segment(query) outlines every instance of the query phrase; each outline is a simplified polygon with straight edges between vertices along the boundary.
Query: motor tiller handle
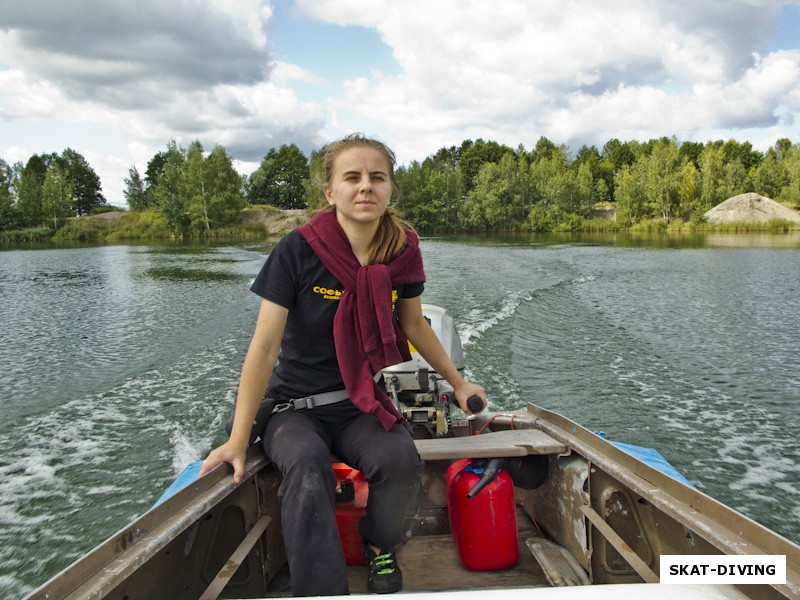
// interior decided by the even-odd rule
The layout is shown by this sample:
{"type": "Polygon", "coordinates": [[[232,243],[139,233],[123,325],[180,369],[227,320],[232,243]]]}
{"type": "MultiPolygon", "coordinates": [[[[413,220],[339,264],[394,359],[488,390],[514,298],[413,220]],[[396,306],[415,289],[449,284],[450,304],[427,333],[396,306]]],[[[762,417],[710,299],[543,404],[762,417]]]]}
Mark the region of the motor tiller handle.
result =
{"type": "Polygon", "coordinates": [[[472,413],[478,413],[482,411],[484,407],[483,400],[478,396],[474,395],[469,397],[467,401],[467,406],[472,413]]]}
{"type": "MultiPolygon", "coordinates": [[[[437,383],[439,390],[440,399],[444,402],[453,404],[455,406],[459,406],[452,388],[445,382],[442,380],[437,383]]],[[[484,407],[483,401],[479,396],[473,395],[468,398],[467,403],[467,407],[474,415],[482,411],[484,407]]]]}

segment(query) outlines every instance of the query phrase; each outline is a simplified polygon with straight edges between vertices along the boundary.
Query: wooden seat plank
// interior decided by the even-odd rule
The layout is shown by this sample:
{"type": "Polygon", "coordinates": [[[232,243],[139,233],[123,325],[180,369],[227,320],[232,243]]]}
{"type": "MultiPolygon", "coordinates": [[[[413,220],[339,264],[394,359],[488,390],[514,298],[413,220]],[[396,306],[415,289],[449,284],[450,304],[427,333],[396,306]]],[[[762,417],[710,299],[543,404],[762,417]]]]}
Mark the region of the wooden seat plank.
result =
{"type": "Polygon", "coordinates": [[[422,439],[414,440],[421,457],[426,460],[448,460],[464,458],[483,458],[523,456],[531,454],[560,454],[567,451],[567,447],[546,433],[537,429],[522,429],[491,432],[479,435],[436,439],[422,439]]]}

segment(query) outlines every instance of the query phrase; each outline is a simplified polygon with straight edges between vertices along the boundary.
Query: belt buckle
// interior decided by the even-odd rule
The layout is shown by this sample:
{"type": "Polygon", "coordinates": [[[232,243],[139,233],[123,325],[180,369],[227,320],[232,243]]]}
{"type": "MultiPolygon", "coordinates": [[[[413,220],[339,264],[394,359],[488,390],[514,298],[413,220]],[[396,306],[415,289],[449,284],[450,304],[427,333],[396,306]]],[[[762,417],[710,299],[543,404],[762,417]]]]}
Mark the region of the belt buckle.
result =
{"type": "Polygon", "coordinates": [[[290,400],[287,404],[289,408],[293,408],[297,410],[304,409],[311,409],[316,406],[315,397],[313,396],[306,396],[308,397],[297,398],[290,400]]]}

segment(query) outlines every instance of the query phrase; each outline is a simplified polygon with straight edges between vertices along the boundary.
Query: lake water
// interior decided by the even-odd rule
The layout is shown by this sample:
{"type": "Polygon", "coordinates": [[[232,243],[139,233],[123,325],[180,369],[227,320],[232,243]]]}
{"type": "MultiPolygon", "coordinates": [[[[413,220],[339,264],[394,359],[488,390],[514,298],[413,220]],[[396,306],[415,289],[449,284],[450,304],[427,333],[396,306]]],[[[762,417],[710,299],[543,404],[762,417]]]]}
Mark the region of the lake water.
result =
{"type": "MultiPolygon", "coordinates": [[[[703,236],[692,238],[640,238],[614,235],[510,238],[422,238],[428,281],[423,301],[445,306],[456,319],[465,350],[470,377],[486,386],[495,410],[517,409],[530,401],[570,417],[610,438],[656,448],[700,489],[798,543],[800,534],[800,240],[797,236],[703,236]]],[[[0,251],[0,407],[0,597],[15,597],[28,592],[149,508],[181,469],[224,439],[223,422],[234,400],[240,367],[253,327],[259,300],[247,289],[271,247],[264,242],[209,246],[185,245],[124,246],[0,251]]]]}

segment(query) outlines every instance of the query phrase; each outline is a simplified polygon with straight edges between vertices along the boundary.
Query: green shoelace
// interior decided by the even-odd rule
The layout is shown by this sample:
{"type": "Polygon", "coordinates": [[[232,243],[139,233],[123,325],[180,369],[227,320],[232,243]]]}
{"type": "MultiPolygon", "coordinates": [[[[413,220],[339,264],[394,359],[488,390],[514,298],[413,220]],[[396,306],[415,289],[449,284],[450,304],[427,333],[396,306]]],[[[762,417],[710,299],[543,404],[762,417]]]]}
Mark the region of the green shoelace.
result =
{"type": "Polygon", "coordinates": [[[378,575],[387,575],[393,573],[396,569],[392,566],[388,566],[394,563],[391,553],[384,554],[378,555],[372,561],[379,570],[376,571],[378,575]]]}

